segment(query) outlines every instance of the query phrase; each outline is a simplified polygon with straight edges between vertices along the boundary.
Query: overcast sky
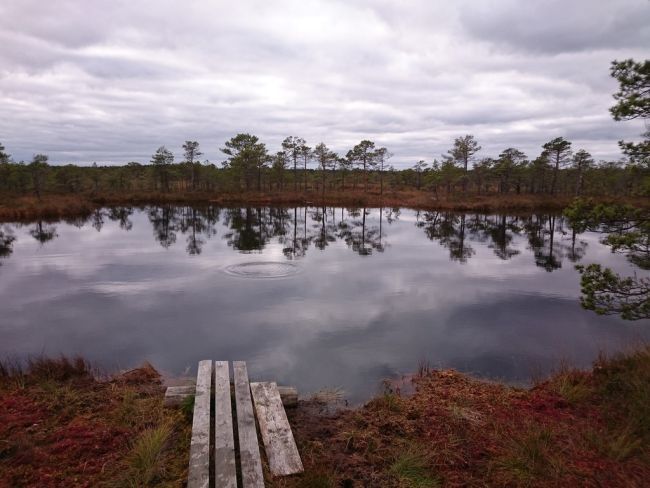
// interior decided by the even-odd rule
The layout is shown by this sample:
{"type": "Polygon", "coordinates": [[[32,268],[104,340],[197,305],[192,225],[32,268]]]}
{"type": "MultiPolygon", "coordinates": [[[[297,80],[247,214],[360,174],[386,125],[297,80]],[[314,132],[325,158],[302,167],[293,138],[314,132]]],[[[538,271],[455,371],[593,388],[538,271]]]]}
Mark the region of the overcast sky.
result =
{"type": "Polygon", "coordinates": [[[53,162],[104,163],[146,162],[159,145],[167,145],[180,161],[183,140],[199,140],[207,159],[217,163],[224,159],[219,150],[225,140],[239,132],[255,133],[275,152],[286,135],[303,136],[312,146],[321,141],[342,154],[362,139],[370,139],[394,152],[392,163],[399,167],[439,157],[459,134],[474,133],[482,147],[481,156],[495,156],[506,147],[519,147],[531,158],[539,154],[541,143],[562,135],[600,159],[619,159],[617,140],[638,138],[643,129],[643,122],[614,122],[608,112],[617,84],[608,74],[612,59],[647,58],[650,51],[650,2],[646,0],[492,0],[488,1],[378,0],[214,1],[118,0],[1,0],[0,5],[0,140],[15,160],[29,159],[36,153],[47,153],[53,162]]]}

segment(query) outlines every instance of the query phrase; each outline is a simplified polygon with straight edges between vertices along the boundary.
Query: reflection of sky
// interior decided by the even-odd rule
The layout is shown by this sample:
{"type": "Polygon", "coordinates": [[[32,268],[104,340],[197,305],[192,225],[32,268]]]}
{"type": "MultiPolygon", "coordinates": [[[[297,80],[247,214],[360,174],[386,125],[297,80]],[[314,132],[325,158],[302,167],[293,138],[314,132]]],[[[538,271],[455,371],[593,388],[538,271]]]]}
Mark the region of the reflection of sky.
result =
{"type": "MultiPolygon", "coordinates": [[[[145,212],[133,214],[133,229],[127,232],[108,219],[100,233],[88,224],[80,228],[62,223],[56,224],[57,238],[42,245],[29,235],[30,226],[16,227],[13,254],[0,265],[0,355],[20,357],[29,354],[81,354],[109,369],[136,365],[146,359],[167,372],[179,373],[202,358],[247,360],[252,377],[296,385],[304,392],[326,387],[342,387],[356,400],[374,393],[382,377],[414,370],[423,359],[436,366],[449,366],[487,376],[521,382],[565,359],[582,366],[592,361],[599,351],[619,349],[650,336],[647,323],[632,323],[582,310],[579,305],[579,275],[566,257],[553,273],[537,267],[525,233],[515,234],[508,247],[521,252],[506,261],[496,256],[492,242],[466,230],[466,242],[475,252],[465,263],[449,260],[449,249],[426,237],[424,230],[415,226],[416,213],[405,209],[393,224],[382,221],[384,252],[361,257],[339,238],[321,251],[310,244],[305,256],[296,260],[302,272],[285,279],[249,279],[230,276],[221,270],[227,265],[249,261],[287,260],[282,250],[290,244],[272,236],[261,253],[244,254],[227,245],[222,218],[213,237],[203,236],[205,243],[199,256],[186,253],[187,233],[177,232],[176,242],[166,250],[155,240],[145,212]]],[[[601,262],[621,272],[632,272],[624,256],[612,254],[595,233],[579,235],[576,240],[586,242],[584,263],[601,262]]],[[[571,246],[571,232],[564,235],[556,228],[554,251],[560,256],[571,246]]],[[[366,229],[378,228],[378,213],[375,209],[366,219],[366,229]]],[[[307,219],[307,235],[319,233],[320,223],[307,219]]],[[[293,237],[293,225],[289,220],[287,238],[293,237]]],[[[345,220],[361,223],[360,216],[345,220]]],[[[305,230],[298,224],[298,238],[305,230]]]]}

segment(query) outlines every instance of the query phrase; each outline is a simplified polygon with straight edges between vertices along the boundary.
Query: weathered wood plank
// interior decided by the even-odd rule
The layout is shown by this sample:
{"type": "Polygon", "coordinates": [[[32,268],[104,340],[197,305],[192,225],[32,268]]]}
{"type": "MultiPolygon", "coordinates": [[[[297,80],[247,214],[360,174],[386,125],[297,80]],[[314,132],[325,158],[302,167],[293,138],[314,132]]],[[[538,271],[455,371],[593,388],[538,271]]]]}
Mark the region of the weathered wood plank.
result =
{"type": "Polygon", "coordinates": [[[237,488],[235,450],[232,415],[230,381],[229,366],[227,361],[215,361],[215,368],[215,487],[220,488],[237,488]]]}
{"type": "Polygon", "coordinates": [[[282,402],[276,383],[272,382],[262,382],[250,384],[251,390],[255,406],[258,421],[271,473],[275,476],[284,476],[303,472],[303,466],[298,451],[282,402]]]}
{"type": "Polygon", "coordinates": [[[281,397],[282,403],[286,408],[291,407],[296,407],[298,404],[298,393],[297,388],[288,386],[282,386],[278,385],[277,388],[281,397]]]}
{"type": "MultiPolygon", "coordinates": [[[[181,405],[185,399],[195,393],[195,388],[194,384],[189,386],[172,386],[168,387],[165,394],[164,403],[164,407],[177,407],[181,405]]],[[[278,385],[278,389],[283,405],[287,408],[298,406],[298,392],[295,387],[278,385]]]]}
{"type": "Polygon", "coordinates": [[[233,361],[236,407],[242,480],[243,488],[264,488],[264,482],[254,414],[253,409],[246,365],[243,361],[233,361]]]}
{"type": "Polygon", "coordinates": [[[177,407],[181,405],[184,400],[195,393],[195,385],[190,385],[188,386],[172,386],[167,388],[165,394],[163,405],[166,407],[177,407]]]}
{"type": "Polygon", "coordinates": [[[212,360],[204,360],[199,362],[198,368],[192,428],[192,433],[190,449],[190,458],[187,488],[209,488],[210,434],[210,408],[211,398],[212,360]]]}

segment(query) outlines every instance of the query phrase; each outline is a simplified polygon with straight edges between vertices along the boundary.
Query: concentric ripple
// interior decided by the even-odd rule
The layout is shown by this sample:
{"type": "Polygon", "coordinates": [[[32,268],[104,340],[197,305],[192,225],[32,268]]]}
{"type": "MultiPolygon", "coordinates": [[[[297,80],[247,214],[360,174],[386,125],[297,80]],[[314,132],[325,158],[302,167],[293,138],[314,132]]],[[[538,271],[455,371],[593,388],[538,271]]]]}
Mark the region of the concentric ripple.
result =
{"type": "Polygon", "coordinates": [[[223,270],[228,274],[239,277],[260,279],[273,278],[282,278],[291,276],[297,274],[301,269],[295,264],[287,262],[265,261],[250,262],[240,263],[228,266],[223,270]]]}

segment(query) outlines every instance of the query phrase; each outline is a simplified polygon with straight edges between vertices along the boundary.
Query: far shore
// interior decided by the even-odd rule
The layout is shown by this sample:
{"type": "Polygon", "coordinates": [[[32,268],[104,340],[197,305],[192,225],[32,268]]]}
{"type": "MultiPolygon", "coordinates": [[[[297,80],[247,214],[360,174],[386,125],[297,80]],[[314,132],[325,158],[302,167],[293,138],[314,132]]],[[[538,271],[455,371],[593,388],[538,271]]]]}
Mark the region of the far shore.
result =
{"type": "MultiPolygon", "coordinates": [[[[195,192],[151,192],[113,193],[109,192],[70,194],[44,194],[40,199],[33,196],[0,196],[0,221],[25,221],[38,219],[53,220],[69,217],[88,215],[97,208],[115,206],[142,206],[168,204],[183,205],[252,206],[332,206],[352,208],[367,207],[398,207],[424,210],[494,212],[560,211],[570,204],[574,198],[566,195],[530,194],[483,195],[455,193],[450,196],[411,189],[384,192],[351,190],[321,193],[317,191],[295,192],[252,192],[230,193],[195,192]]],[[[650,197],[618,198],[586,197],[598,203],[623,203],[638,207],[650,207],[650,197]]]]}

